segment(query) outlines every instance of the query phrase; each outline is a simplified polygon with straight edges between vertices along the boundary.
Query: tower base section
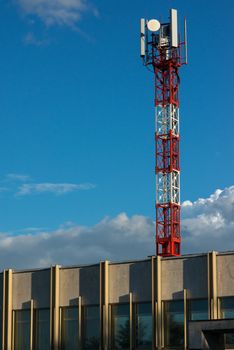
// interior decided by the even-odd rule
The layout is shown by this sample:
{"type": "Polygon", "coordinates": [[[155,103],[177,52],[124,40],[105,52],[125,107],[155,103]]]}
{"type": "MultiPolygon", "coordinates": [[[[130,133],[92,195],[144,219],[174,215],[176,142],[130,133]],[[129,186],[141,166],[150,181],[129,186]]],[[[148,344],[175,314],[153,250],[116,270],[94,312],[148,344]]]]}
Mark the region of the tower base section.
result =
{"type": "Polygon", "coordinates": [[[156,243],[157,255],[164,256],[180,256],[180,246],[181,242],[180,231],[180,205],[172,203],[168,203],[164,204],[156,204],[156,243]]]}

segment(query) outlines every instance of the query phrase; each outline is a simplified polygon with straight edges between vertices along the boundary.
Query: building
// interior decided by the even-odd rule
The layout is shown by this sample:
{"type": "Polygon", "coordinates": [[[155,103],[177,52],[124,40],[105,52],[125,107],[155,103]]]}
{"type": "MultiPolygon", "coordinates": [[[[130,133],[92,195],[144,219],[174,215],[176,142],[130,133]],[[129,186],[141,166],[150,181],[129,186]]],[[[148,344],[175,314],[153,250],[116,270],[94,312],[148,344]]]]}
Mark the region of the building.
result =
{"type": "Polygon", "coordinates": [[[206,254],[190,255],[163,258],[154,256],[142,261],[110,262],[105,261],[95,265],[63,267],[55,266],[45,269],[17,271],[12,269],[4,270],[0,277],[2,328],[2,350],[45,350],[102,349],[106,350],[123,349],[223,349],[232,347],[234,331],[234,252],[215,253],[210,252],[206,254]]]}

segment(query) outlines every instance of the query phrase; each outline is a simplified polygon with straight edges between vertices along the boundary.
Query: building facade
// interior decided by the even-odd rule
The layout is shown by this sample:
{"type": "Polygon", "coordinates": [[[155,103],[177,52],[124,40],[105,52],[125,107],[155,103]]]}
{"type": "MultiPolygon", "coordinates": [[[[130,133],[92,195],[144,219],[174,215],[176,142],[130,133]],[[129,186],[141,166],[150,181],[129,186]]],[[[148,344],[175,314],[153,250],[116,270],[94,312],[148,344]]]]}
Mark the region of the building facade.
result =
{"type": "Polygon", "coordinates": [[[234,311],[234,252],[217,253],[211,252],[206,254],[190,255],[172,258],[151,257],[145,260],[116,263],[105,261],[95,265],[64,267],[56,266],[46,269],[17,271],[9,269],[0,274],[1,340],[1,350],[69,350],[78,349],[82,350],[157,349],[212,349],[208,336],[213,334],[211,329],[204,328],[216,324],[219,329],[217,334],[222,334],[222,339],[217,349],[232,348],[234,343],[234,311]],[[224,327],[219,325],[226,322],[224,327]]]}

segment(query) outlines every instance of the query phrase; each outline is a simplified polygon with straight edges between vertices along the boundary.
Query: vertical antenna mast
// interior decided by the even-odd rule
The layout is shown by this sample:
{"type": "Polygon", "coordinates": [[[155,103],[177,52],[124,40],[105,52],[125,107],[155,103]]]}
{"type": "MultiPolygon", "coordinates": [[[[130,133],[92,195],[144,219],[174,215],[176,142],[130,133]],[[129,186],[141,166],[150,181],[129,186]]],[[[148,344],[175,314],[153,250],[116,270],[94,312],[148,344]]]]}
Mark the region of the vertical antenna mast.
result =
{"type": "Polygon", "coordinates": [[[180,142],[179,119],[179,69],[182,65],[187,63],[187,38],[185,33],[185,41],[181,43],[178,31],[177,14],[177,10],[171,8],[170,13],[170,22],[162,24],[158,20],[154,19],[149,20],[141,19],[141,55],[145,66],[151,66],[153,70],[155,78],[155,97],[156,119],[155,141],[156,145],[156,165],[155,169],[156,177],[156,249],[157,255],[166,256],[179,256],[181,251],[180,218],[180,142]]]}

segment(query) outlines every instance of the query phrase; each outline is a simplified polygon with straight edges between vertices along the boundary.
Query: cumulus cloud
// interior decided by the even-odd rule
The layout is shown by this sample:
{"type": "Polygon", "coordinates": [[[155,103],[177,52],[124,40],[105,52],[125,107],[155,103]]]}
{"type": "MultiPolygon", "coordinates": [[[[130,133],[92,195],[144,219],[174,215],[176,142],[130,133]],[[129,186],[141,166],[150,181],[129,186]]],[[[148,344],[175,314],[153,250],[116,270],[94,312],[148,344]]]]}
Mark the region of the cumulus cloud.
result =
{"type": "Polygon", "coordinates": [[[83,190],[89,190],[95,188],[95,184],[85,183],[81,184],[65,183],[26,183],[20,186],[19,186],[18,190],[16,194],[18,196],[24,196],[34,194],[51,193],[55,194],[60,195],[66,194],[74,191],[83,190]]]}
{"type": "MultiPolygon", "coordinates": [[[[106,218],[94,226],[81,226],[71,222],[66,223],[54,231],[44,230],[39,228],[35,230],[30,228],[23,231],[19,231],[17,235],[4,233],[0,234],[0,266],[18,268],[48,266],[56,263],[61,265],[91,263],[105,259],[116,261],[127,259],[139,259],[144,258],[155,253],[154,237],[155,233],[155,224],[153,220],[144,216],[136,215],[129,217],[125,212],[113,218],[106,218]]],[[[193,202],[187,201],[182,204],[182,254],[205,252],[212,250],[222,251],[227,250],[234,250],[234,186],[221,190],[217,190],[210,196],[193,202]]]]}
{"type": "Polygon", "coordinates": [[[95,15],[97,14],[97,10],[86,0],[15,0],[18,4],[25,15],[30,16],[35,16],[37,17],[48,26],[57,25],[75,26],[80,20],[83,13],[88,11],[93,13],[95,15]]]}
{"type": "Polygon", "coordinates": [[[201,198],[194,202],[186,201],[182,204],[182,210],[183,216],[182,225],[183,241],[184,251],[192,252],[201,251],[234,249],[234,185],[223,190],[218,189],[211,195],[207,198],[201,198]]]}
{"type": "Polygon", "coordinates": [[[76,225],[69,223],[52,232],[45,231],[14,235],[4,234],[0,234],[0,266],[18,268],[48,266],[55,263],[64,265],[71,264],[77,264],[97,262],[102,259],[116,260],[136,258],[144,258],[149,254],[153,254],[154,250],[153,241],[154,225],[151,220],[143,216],[135,215],[130,218],[123,213],[112,219],[106,218],[94,226],[90,227],[76,225]]]}

